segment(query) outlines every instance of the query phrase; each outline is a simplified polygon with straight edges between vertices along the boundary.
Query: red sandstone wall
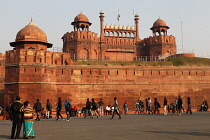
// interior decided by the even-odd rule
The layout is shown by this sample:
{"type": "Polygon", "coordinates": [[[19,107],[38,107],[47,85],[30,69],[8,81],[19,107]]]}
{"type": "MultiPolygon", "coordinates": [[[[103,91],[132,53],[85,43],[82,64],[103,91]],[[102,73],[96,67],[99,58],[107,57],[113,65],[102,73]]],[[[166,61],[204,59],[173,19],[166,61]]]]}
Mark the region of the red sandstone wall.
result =
{"type": "Polygon", "coordinates": [[[113,99],[116,95],[121,108],[125,101],[128,101],[130,109],[133,109],[135,101],[139,99],[144,101],[145,99],[149,97],[153,100],[157,97],[160,103],[163,104],[163,97],[167,97],[170,104],[177,95],[181,95],[183,98],[184,105],[186,105],[186,99],[188,96],[192,98],[192,105],[196,106],[202,103],[205,99],[210,100],[210,68],[202,67],[156,67],[128,66],[77,66],[73,65],[67,66],[58,65],[40,66],[29,64],[25,66],[23,65],[19,68],[11,68],[11,71],[19,71],[18,81],[12,79],[7,79],[6,88],[9,96],[9,100],[13,99],[12,95],[16,95],[17,94],[21,96],[22,101],[29,100],[33,106],[37,98],[41,99],[41,103],[45,104],[47,99],[50,99],[54,109],[58,97],[61,97],[63,102],[67,98],[80,109],[84,106],[87,98],[95,98],[97,102],[102,97],[106,105],[113,105],[113,99]]]}
{"type": "Polygon", "coordinates": [[[209,87],[210,69],[204,68],[195,68],[163,67],[116,67],[112,66],[104,67],[90,66],[89,68],[80,66],[75,66],[74,68],[64,70],[69,74],[63,75],[62,76],[61,72],[57,72],[57,89],[59,96],[61,96],[63,100],[66,98],[70,99],[74,105],[81,107],[85,105],[86,98],[96,98],[96,102],[101,98],[103,98],[105,102],[105,105],[109,104],[113,105],[113,97],[118,97],[121,108],[124,102],[124,101],[128,101],[131,107],[133,109],[135,101],[139,99],[144,100],[149,97],[153,99],[157,97],[161,104],[163,103],[163,97],[167,96],[169,103],[173,102],[176,96],[181,95],[183,98],[184,105],[186,105],[186,99],[188,96],[192,98],[192,104],[197,105],[201,104],[205,99],[210,99],[210,94],[209,96],[210,89],[209,87]]]}

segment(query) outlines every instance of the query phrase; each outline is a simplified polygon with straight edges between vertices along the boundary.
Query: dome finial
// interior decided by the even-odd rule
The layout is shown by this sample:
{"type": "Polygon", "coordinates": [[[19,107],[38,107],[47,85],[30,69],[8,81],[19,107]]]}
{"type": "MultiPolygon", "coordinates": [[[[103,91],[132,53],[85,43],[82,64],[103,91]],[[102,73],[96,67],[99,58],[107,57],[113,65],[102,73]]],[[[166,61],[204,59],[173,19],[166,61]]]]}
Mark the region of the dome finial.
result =
{"type": "Polygon", "coordinates": [[[104,13],[102,9],[99,14],[103,15],[104,13]]]}
{"type": "Polygon", "coordinates": [[[37,27],[33,21],[31,16],[31,20],[30,23],[26,26],[36,26],[37,27]]]}

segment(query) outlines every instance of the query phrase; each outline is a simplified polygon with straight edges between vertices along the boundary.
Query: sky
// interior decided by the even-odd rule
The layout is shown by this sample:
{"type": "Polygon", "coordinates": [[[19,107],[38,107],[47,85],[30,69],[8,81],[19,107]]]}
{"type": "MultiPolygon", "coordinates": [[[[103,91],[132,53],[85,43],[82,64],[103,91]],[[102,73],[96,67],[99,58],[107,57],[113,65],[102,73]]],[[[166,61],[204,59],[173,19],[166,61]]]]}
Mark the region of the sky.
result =
{"type": "Polygon", "coordinates": [[[76,16],[81,12],[87,16],[92,24],[90,30],[99,34],[100,26],[99,13],[102,9],[105,14],[105,24],[118,25],[117,17],[119,8],[120,18],[119,25],[134,26],[134,14],[138,13],[140,20],[139,24],[140,36],[141,39],[152,36],[152,32],[150,29],[154,23],[159,17],[165,21],[170,28],[168,31],[168,35],[172,35],[176,37],[177,49],[178,53],[194,53],[198,57],[205,57],[210,58],[210,0],[0,0],[0,52],[5,54],[5,51],[14,49],[8,43],[15,41],[16,34],[30,22],[31,16],[35,24],[46,33],[49,43],[52,43],[54,47],[62,48],[62,42],[61,38],[66,32],[70,32],[74,29],[71,24],[76,16]]]}

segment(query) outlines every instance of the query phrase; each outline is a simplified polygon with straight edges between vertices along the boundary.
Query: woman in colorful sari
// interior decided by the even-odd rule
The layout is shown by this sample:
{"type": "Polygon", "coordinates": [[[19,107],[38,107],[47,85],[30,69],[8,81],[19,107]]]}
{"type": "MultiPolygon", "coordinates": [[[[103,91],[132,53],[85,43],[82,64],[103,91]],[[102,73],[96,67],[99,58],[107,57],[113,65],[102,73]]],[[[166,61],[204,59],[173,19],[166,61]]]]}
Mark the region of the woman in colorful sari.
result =
{"type": "Polygon", "coordinates": [[[35,138],[34,134],[33,123],[34,123],[33,116],[33,112],[34,112],[32,107],[30,106],[29,101],[25,101],[24,104],[23,108],[21,110],[24,114],[23,120],[24,118],[23,123],[24,128],[23,131],[23,135],[25,139],[31,138],[35,138]]]}

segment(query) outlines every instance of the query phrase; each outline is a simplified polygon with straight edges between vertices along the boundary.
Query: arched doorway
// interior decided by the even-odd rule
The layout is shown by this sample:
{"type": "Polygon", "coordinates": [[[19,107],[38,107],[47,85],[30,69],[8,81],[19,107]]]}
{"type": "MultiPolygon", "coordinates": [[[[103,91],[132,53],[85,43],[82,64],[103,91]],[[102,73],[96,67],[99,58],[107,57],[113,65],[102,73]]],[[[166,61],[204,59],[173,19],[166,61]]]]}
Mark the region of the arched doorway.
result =
{"type": "Polygon", "coordinates": [[[92,54],[92,59],[94,60],[98,60],[97,56],[97,52],[94,48],[94,50],[92,54]]]}
{"type": "Polygon", "coordinates": [[[88,60],[89,60],[89,51],[85,48],[84,48],[80,51],[79,55],[80,53],[80,58],[77,59],[88,60]]]}

